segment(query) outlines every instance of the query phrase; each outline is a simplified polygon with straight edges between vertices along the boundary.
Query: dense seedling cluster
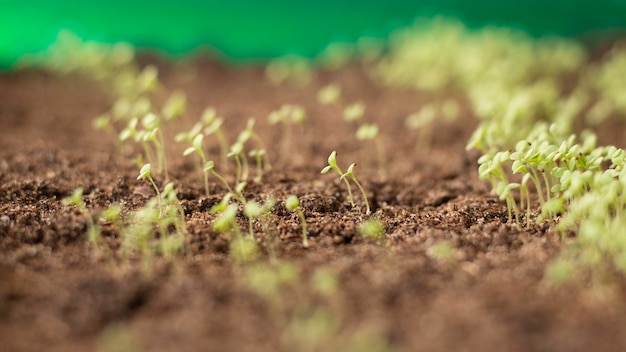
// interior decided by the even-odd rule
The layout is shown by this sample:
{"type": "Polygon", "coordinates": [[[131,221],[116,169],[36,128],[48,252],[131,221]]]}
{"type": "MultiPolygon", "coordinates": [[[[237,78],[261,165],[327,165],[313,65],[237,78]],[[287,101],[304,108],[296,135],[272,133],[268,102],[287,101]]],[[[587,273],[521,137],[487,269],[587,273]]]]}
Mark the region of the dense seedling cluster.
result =
{"type": "MultiPolygon", "coordinates": [[[[536,221],[556,222],[556,229],[564,235],[568,230],[577,234],[577,242],[563,251],[563,258],[548,271],[550,277],[565,278],[564,272],[574,273],[573,267],[579,264],[588,268],[596,268],[608,262],[624,271],[624,241],[616,229],[624,223],[622,150],[612,146],[597,146],[595,134],[587,130],[577,135],[579,122],[594,126],[612,115],[624,115],[624,81],[618,78],[626,73],[626,51],[615,49],[599,62],[589,63],[585,49],[574,41],[555,38],[534,39],[522,33],[493,27],[470,32],[462,24],[438,18],[423,26],[417,26],[399,33],[392,40],[388,55],[380,60],[372,74],[385,83],[422,90],[442,92],[453,88],[466,94],[475,116],[481,121],[468,143],[467,148],[480,150],[483,155],[478,159],[480,177],[489,181],[495,194],[507,204],[509,222],[530,226],[536,221]],[[538,217],[533,216],[536,203],[541,211],[538,217]]],[[[453,106],[447,107],[448,113],[437,112],[436,105],[428,104],[406,119],[407,128],[422,129],[436,118],[455,115],[453,106]]]]}
{"type": "MultiPolygon", "coordinates": [[[[478,175],[491,183],[493,191],[507,206],[508,222],[531,228],[536,222],[547,221],[562,234],[574,232],[578,241],[563,252],[563,259],[550,272],[559,277],[573,265],[595,266],[607,261],[626,271],[626,242],[618,232],[624,225],[623,150],[612,146],[598,146],[593,131],[580,132],[580,126],[592,127],[612,116],[623,116],[626,111],[624,80],[620,79],[626,71],[626,53],[616,49],[597,62],[591,62],[582,46],[574,41],[556,38],[533,38],[513,30],[492,28],[470,31],[458,22],[436,18],[400,32],[393,37],[384,55],[377,45],[339,46],[330,48],[318,61],[332,68],[361,53],[369,52],[367,63],[373,78],[387,84],[434,92],[454,92],[463,94],[480,123],[467,144],[467,148],[480,150],[478,175]]],[[[160,180],[169,181],[166,145],[163,130],[172,128],[170,122],[187,114],[184,92],[173,92],[159,108],[154,95],[163,90],[155,67],[138,68],[133,60],[134,52],[131,46],[84,43],[71,35],[63,34],[61,44],[53,48],[49,60],[30,59],[56,71],[85,73],[102,83],[115,94],[115,102],[111,110],[95,120],[94,125],[115,136],[121,151],[141,149],[138,165],[151,165],[140,176],[150,182],[158,196],[145,207],[156,211],[170,225],[157,231],[166,231],[175,221],[168,218],[168,202],[157,186],[160,180]],[[74,55],[63,56],[71,48],[74,55]]],[[[275,199],[270,198],[259,204],[243,192],[251,178],[251,162],[255,163],[253,182],[263,182],[264,173],[271,169],[270,156],[251,118],[231,144],[222,128],[223,120],[213,108],[207,108],[192,129],[177,135],[176,141],[188,144],[184,156],[194,155],[206,194],[211,194],[211,179],[216,180],[226,193],[212,211],[215,215],[214,230],[229,235],[233,255],[242,263],[257,256],[255,224],[273,220],[275,199]],[[216,138],[221,150],[217,165],[208,154],[204,141],[210,136],[216,138]],[[238,221],[246,219],[248,229],[242,230],[238,221]]],[[[378,125],[367,120],[365,102],[346,102],[338,83],[322,87],[317,97],[320,104],[335,107],[346,126],[354,126],[354,139],[372,147],[366,155],[377,155],[380,174],[385,172],[386,156],[380,141],[382,131],[378,125]]],[[[435,120],[457,121],[463,107],[458,100],[447,98],[426,103],[404,120],[408,129],[419,131],[417,146],[421,149],[429,146],[435,120]]],[[[271,62],[266,73],[275,84],[286,82],[304,85],[312,79],[312,63],[296,56],[271,62]]],[[[282,150],[289,150],[293,143],[291,135],[295,125],[303,126],[308,114],[302,106],[285,103],[267,117],[271,124],[283,126],[282,150]]],[[[371,212],[367,194],[354,174],[354,163],[345,172],[339,168],[334,151],[322,173],[334,171],[346,186],[350,205],[355,206],[351,183],[357,186],[362,195],[366,214],[371,212]]],[[[286,199],[285,208],[297,212],[302,221],[303,246],[309,246],[305,222],[296,197],[286,199]]],[[[97,238],[98,224],[88,224],[91,239],[97,238]]],[[[90,218],[83,203],[67,200],[90,218]]],[[[152,215],[144,214],[132,222],[139,224],[152,215]]],[[[361,227],[368,230],[369,222],[361,227]]]]}

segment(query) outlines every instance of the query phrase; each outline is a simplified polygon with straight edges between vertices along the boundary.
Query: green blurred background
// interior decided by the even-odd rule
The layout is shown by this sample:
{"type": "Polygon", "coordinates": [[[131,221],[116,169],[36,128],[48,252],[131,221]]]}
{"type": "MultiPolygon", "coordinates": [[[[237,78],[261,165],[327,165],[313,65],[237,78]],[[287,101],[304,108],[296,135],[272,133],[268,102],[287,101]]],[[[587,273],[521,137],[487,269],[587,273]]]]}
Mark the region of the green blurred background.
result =
{"type": "Polygon", "coordinates": [[[384,38],[394,29],[411,24],[417,16],[445,15],[459,18],[469,26],[476,27],[492,24],[521,28],[534,35],[558,34],[568,36],[626,27],[626,0],[506,0],[421,0],[417,1],[395,0],[300,1],[274,0],[263,1],[239,0],[220,1],[180,0],[125,0],[94,1],[82,0],[15,1],[0,0],[0,68],[9,68],[22,54],[39,52],[46,49],[54,40],[60,29],[69,29],[84,38],[107,42],[126,41],[141,47],[156,48],[175,55],[185,54],[201,46],[210,46],[230,59],[256,59],[269,58],[291,53],[313,57],[332,42],[354,42],[361,36],[384,38]]]}

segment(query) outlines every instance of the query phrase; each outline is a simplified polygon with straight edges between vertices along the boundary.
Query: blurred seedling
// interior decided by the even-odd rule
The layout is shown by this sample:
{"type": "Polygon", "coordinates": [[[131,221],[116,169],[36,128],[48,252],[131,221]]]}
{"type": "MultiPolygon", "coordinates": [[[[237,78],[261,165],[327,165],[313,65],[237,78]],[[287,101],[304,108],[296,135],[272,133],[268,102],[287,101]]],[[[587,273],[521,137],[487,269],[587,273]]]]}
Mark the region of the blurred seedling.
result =
{"type": "Polygon", "coordinates": [[[206,195],[210,194],[208,179],[208,172],[211,171],[206,169],[207,161],[203,148],[204,135],[201,133],[197,133],[191,142],[191,146],[186,149],[183,153],[184,157],[196,153],[199,157],[201,167],[200,170],[204,185],[206,195]]]}
{"type": "Polygon", "coordinates": [[[263,161],[266,154],[266,150],[260,150],[254,149],[249,152],[249,156],[254,158],[256,162],[256,175],[254,179],[255,184],[256,183],[261,183],[263,175],[263,161]]]}
{"type": "Polygon", "coordinates": [[[306,119],[306,112],[303,107],[299,105],[286,104],[281,106],[278,110],[273,111],[269,114],[268,119],[269,123],[273,125],[281,123],[283,131],[281,142],[281,149],[280,155],[281,159],[287,156],[289,150],[290,151],[292,140],[292,125],[298,125],[302,127],[306,119]]]}
{"type": "Polygon", "coordinates": [[[254,237],[254,228],[253,223],[255,219],[257,219],[270,212],[272,207],[274,206],[276,202],[275,198],[269,197],[262,205],[253,200],[245,202],[243,210],[244,215],[248,218],[249,227],[248,232],[249,236],[254,237]]]}
{"type": "Polygon", "coordinates": [[[342,115],[343,119],[347,122],[354,122],[361,121],[365,114],[366,106],[361,102],[356,102],[346,106],[343,111],[342,115]]]}
{"type": "Polygon", "coordinates": [[[318,91],[317,98],[318,102],[323,105],[330,105],[337,104],[341,102],[341,88],[336,84],[332,83],[326,86],[325,86],[318,91]]]}
{"type": "Polygon", "coordinates": [[[434,125],[435,120],[438,116],[442,117],[443,121],[450,122],[456,120],[458,117],[460,108],[458,103],[451,98],[439,103],[426,103],[417,111],[409,115],[405,121],[405,126],[412,130],[416,130],[419,132],[416,147],[420,149],[424,149],[430,147],[432,141],[434,125]]]}
{"type": "Polygon", "coordinates": [[[259,255],[259,247],[254,238],[245,236],[236,236],[230,243],[229,248],[231,257],[235,262],[243,264],[251,262],[255,260],[259,255]]]}
{"type": "Polygon", "coordinates": [[[187,104],[186,95],[180,91],[176,91],[167,99],[162,109],[162,115],[166,121],[170,121],[182,116],[186,113],[187,108],[187,104]]]}
{"type": "Polygon", "coordinates": [[[233,231],[236,235],[240,235],[240,231],[241,232],[236,220],[238,205],[233,203],[229,204],[229,199],[233,196],[232,193],[228,193],[222,200],[221,202],[216,205],[211,209],[211,213],[218,214],[218,216],[213,223],[214,230],[220,233],[226,233],[229,231],[233,231]]]}
{"type": "Polygon", "coordinates": [[[316,269],[312,277],[311,282],[314,289],[320,294],[327,297],[330,297],[336,293],[339,289],[340,283],[338,276],[331,268],[323,268],[316,269]]]}
{"type": "Polygon", "coordinates": [[[229,153],[227,157],[231,157],[235,160],[236,166],[236,173],[235,182],[238,183],[247,178],[248,170],[248,166],[247,159],[244,154],[242,159],[242,157],[244,144],[238,141],[232,145],[229,153]]]}
{"type": "Polygon", "coordinates": [[[309,246],[308,242],[307,227],[305,215],[300,206],[300,202],[297,196],[293,195],[289,195],[285,201],[285,206],[287,210],[291,211],[295,211],[299,216],[302,228],[302,233],[303,247],[308,248],[309,246]]]}
{"type": "Polygon", "coordinates": [[[437,113],[436,108],[433,104],[426,104],[417,111],[413,113],[406,118],[405,123],[406,127],[412,130],[419,130],[418,140],[416,146],[421,149],[429,147],[431,143],[432,137],[433,122],[434,122],[437,113]]]}
{"type": "Polygon", "coordinates": [[[98,242],[101,237],[101,231],[100,226],[95,224],[92,217],[83,200],[83,187],[78,187],[80,188],[75,189],[71,196],[62,199],[62,204],[66,206],[75,206],[84,217],[87,225],[87,238],[89,242],[97,246],[98,242]]]}
{"type": "Polygon", "coordinates": [[[373,240],[378,243],[384,238],[385,230],[385,224],[381,220],[375,219],[370,219],[360,224],[358,228],[358,232],[362,237],[367,238],[373,240]]]}
{"type": "Polygon", "coordinates": [[[379,126],[375,124],[369,123],[365,123],[360,126],[357,131],[356,136],[357,140],[362,141],[371,141],[375,144],[376,154],[378,162],[378,170],[380,175],[386,175],[386,161],[383,143],[382,142],[379,136],[379,126]]]}
{"type": "Polygon", "coordinates": [[[354,162],[350,165],[345,173],[339,168],[336,159],[336,151],[332,151],[328,158],[328,165],[321,170],[321,174],[325,174],[332,170],[336,172],[340,176],[340,180],[343,180],[346,185],[348,191],[349,199],[352,207],[355,207],[354,199],[352,194],[352,190],[348,179],[352,180],[357,186],[362,194],[366,207],[366,214],[370,214],[370,208],[366,193],[354,174],[353,171],[356,165],[354,162]]]}
{"type": "Polygon", "coordinates": [[[115,141],[114,145],[116,150],[118,151],[122,148],[118,137],[118,133],[113,124],[110,114],[106,113],[95,118],[92,122],[92,124],[95,129],[104,131],[110,136],[111,140],[115,141]]]}
{"type": "MultiPolygon", "coordinates": [[[[255,118],[249,118],[247,122],[246,128],[239,134],[237,141],[239,143],[241,143],[243,149],[244,144],[249,140],[253,140],[256,144],[258,150],[267,150],[262,140],[258,134],[254,130],[255,122],[255,118]]],[[[267,171],[272,168],[268,155],[265,152],[264,159],[264,170],[267,171]]]]}
{"type": "Polygon", "coordinates": [[[427,253],[428,256],[439,261],[446,262],[450,261],[454,259],[454,252],[455,248],[453,244],[449,241],[444,240],[434,244],[428,248],[427,253]]]}
{"type": "Polygon", "coordinates": [[[164,137],[159,127],[160,123],[159,119],[154,113],[147,113],[141,120],[141,129],[139,125],[140,120],[136,117],[129,120],[125,128],[119,133],[119,140],[123,142],[131,138],[142,146],[147,159],[150,164],[156,163],[157,172],[163,172],[166,182],[169,178],[167,171],[167,164],[164,137]]]}
{"type": "Polygon", "coordinates": [[[228,168],[228,162],[229,144],[227,139],[222,129],[223,121],[224,121],[222,117],[218,117],[215,108],[211,107],[207,107],[203,112],[201,119],[201,123],[204,124],[204,132],[206,136],[215,135],[218,141],[221,153],[221,163],[222,161],[221,169],[228,168]]]}
{"type": "Polygon", "coordinates": [[[232,193],[233,191],[227,182],[220,174],[215,171],[215,164],[212,160],[208,160],[210,161],[207,161],[203,169],[205,174],[210,172],[210,173],[221,181],[229,192],[232,193]]]}
{"type": "Polygon", "coordinates": [[[265,73],[271,82],[277,85],[286,82],[294,85],[300,87],[304,86],[310,82],[313,75],[313,70],[311,67],[310,60],[301,56],[291,55],[286,56],[271,60],[266,67],[265,73]]]}
{"type": "Polygon", "coordinates": [[[149,181],[156,193],[159,210],[162,209],[161,202],[161,195],[159,189],[151,175],[151,165],[152,164],[148,163],[141,168],[139,176],[138,175],[137,180],[140,180],[145,179],[149,181]]]}
{"type": "Polygon", "coordinates": [[[247,282],[254,292],[273,305],[282,306],[280,299],[280,295],[285,289],[298,283],[300,272],[298,267],[292,263],[288,262],[282,262],[274,265],[266,265],[260,264],[247,267],[245,271],[247,282]]]}

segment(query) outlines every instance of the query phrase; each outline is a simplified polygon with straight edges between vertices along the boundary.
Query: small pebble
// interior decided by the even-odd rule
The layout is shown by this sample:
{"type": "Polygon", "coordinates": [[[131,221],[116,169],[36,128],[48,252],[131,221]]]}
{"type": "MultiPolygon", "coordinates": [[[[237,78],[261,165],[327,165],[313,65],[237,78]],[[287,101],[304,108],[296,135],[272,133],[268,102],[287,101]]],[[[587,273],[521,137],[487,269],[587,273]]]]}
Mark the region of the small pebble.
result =
{"type": "Polygon", "coordinates": [[[8,225],[10,221],[10,218],[8,216],[4,215],[0,217],[0,220],[4,225],[8,225]]]}

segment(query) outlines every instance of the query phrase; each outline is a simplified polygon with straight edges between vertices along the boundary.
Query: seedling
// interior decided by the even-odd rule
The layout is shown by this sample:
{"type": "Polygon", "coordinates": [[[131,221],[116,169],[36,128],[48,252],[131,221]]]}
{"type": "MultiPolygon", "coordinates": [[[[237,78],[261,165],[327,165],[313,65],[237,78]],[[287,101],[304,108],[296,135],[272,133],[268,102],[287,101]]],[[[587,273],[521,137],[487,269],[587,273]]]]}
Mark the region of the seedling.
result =
{"type": "MultiPolygon", "coordinates": [[[[262,150],[267,150],[263,142],[258,134],[254,130],[255,122],[255,118],[250,118],[247,122],[246,129],[239,134],[237,142],[242,144],[242,148],[245,143],[249,140],[253,140],[257,145],[257,149],[262,150]]],[[[265,164],[264,167],[266,171],[271,169],[271,164],[266,152],[264,156],[264,160],[265,164]]]]}
{"type": "Polygon", "coordinates": [[[335,104],[340,102],[341,98],[341,91],[340,87],[336,84],[330,84],[320,89],[317,95],[318,102],[323,105],[330,105],[335,104]]]}
{"type": "Polygon", "coordinates": [[[74,190],[71,196],[63,199],[62,202],[63,205],[68,206],[72,205],[76,207],[84,217],[87,224],[87,237],[88,241],[96,245],[100,239],[101,235],[101,231],[100,227],[95,224],[92,217],[83,200],[83,189],[84,188],[80,187],[74,190]]]}
{"type": "Polygon", "coordinates": [[[347,122],[351,122],[360,121],[364,117],[365,111],[365,105],[361,102],[356,102],[345,107],[343,111],[343,119],[347,122]]]}
{"type": "Polygon", "coordinates": [[[256,175],[254,179],[254,182],[259,183],[261,183],[263,175],[263,161],[266,154],[266,150],[258,150],[254,149],[249,152],[249,156],[254,158],[256,162],[256,175]]]}
{"type": "Polygon", "coordinates": [[[308,240],[307,232],[306,219],[304,213],[300,207],[300,202],[297,196],[291,194],[285,201],[285,206],[287,210],[291,211],[295,211],[298,215],[300,219],[302,228],[302,233],[303,247],[307,248],[309,247],[308,240]]]}
{"type": "Polygon", "coordinates": [[[162,110],[162,114],[165,120],[168,121],[175,119],[185,114],[186,110],[186,97],[184,93],[180,91],[176,91],[167,100],[164,105],[162,110]]]}
{"type": "Polygon", "coordinates": [[[371,219],[366,221],[359,225],[358,232],[360,235],[366,238],[372,239],[378,242],[384,237],[385,229],[385,225],[381,220],[375,219],[371,219]]]}
{"type": "Polygon", "coordinates": [[[444,240],[436,243],[431,246],[427,251],[428,256],[434,259],[444,262],[451,261],[454,257],[454,245],[449,241],[444,240]]]}
{"type": "Polygon", "coordinates": [[[433,132],[433,122],[436,117],[436,107],[432,104],[426,104],[417,111],[413,113],[406,118],[405,123],[406,127],[412,130],[419,130],[418,142],[415,144],[419,149],[427,148],[431,143],[433,132]]]}
{"type": "Polygon", "coordinates": [[[327,297],[330,297],[335,294],[338,290],[340,286],[340,282],[337,274],[331,269],[322,267],[316,270],[315,271],[311,280],[311,283],[314,289],[320,294],[327,297]]]}
{"type": "Polygon", "coordinates": [[[152,164],[148,163],[141,168],[139,176],[138,175],[137,180],[145,179],[148,180],[153,187],[157,195],[157,200],[159,207],[159,209],[162,209],[161,202],[161,195],[159,189],[151,176],[151,165],[152,164]]]}
{"type": "Polygon", "coordinates": [[[360,141],[364,141],[369,140],[374,142],[378,161],[378,166],[379,174],[384,175],[386,174],[385,160],[384,147],[379,137],[379,129],[378,125],[366,123],[361,125],[358,129],[356,133],[356,138],[360,141]]]}
{"type": "Polygon", "coordinates": [[[231,188],[224,178],[218,173],[215,170],[215,163],[211,160],[210,160],[206,162],[203,171],[204,169],[205,175],[208,171],[209,172],[223,183],[227,190],[232,193],[233,192],[231,188]]]}
{"type": "Polygon", "coordinates": [[[213,227],[217,232],[222,233],[227,231],[232,230],[238,235],[240,235],[240,230],[237,224],[236,219],[238,205],[234,204],[228,204],[228,200],[232,194],[224,198],[222,202],[211,209],[211,213],[218,213],[219,215],[213,223],[213,227]]]}
{"type": "Polygon", "coordinates": [[[306,58],[294,55],[288,55],[286,56],[277,58],[270,61],[267,66],[265,71],[266,75],[270,80],[273,83],[278,85],[284,82],[290,83],[300,87],[309,83],[313,75],[310,60],[306,58]]]}
{"type": "Polygon", "coordinates": [[[289,150],[290,150],[292,138],[292,125],[298,125],[302,126],[306,118],[306,112],[302,106],[296,105],[284,104],[279,109],[274,111],[269,114],[268,119],[269,123],[273,125],[280,123],[283,127],[282,139],[281,146],[282,144],[280,157],[284,158],[289,150]]]}
{"type": "Polygon", "coordinates": [[[204,110],[204,111],[201,117],[201,122],[205,125],[204,132],[206,136],[215,135],[218,141],[220,148],[222,159],[221,158],[222,163],[221,168],[228,168],[228,162],[229,144],[227,138],[222,130],[223,118],[217,116],[215,108],[209,107],[204,110]]]}
{"type": "Polygon", "coordinates": [[[270,212],[272,207],[275,205],[276,201],[274,198],[270,197],[262,204],[257,203],[256,201],[251,201],[245,202],[243,211],[245,216],[249,219],[249,230],[248,232],[250,236],[254,236],[253,221],[258,218],[270,212]]]}
{"type": "Polygon", "coordinates": [[[321,174],[326,174],[331,170],[335,171],[340,177],[340,180],[343,180],[346,185],[348,191],[350,203],[353,208],[355,205],[350,184],[348,179],[352,180],[357,186],[361,192],[363,196],[366,207],[366,214],[370,214],[370,208],[366,193],[360,183],[355,176],[353,172],[355,165],[354,163],[350,165],[345,173],[339,168],[336,159],[336,151],[332,151],[328,158],[328,165],[321,170],[321,174]]]}
{"type": "Polygon", "coordinates": [[[259,248],[254,238],[250,237],[236,236],[230,243],[230,253],[231,257],[235,262],[245,264],[254,261],[258,257],[259,253],[259,248]]]}
{"type": "Polygon", "coordinates": [[[247,158],[241,158],[243,151],[243,143],[238,141],[231,146],[230,154],[229,152],[228,157],[233,157],[236,163],[236,175],[235,182],[239,184],[242,180],[247,178],[248,169],[247,158]]]}
{"type": "Polygon", "coordinates": [[[210,194],[208,179],[208,171],[206,167],[207,160],[203,149],[203,145],[204,135],[201,133],[197,133],[192,141],[192,145],[186,149],[183,153],[184,157],[190,155],[194,153],[198,154],[200,161],[200,165],[206,166],[201,168],[201,172],[204,184],[205,191],[206,195],[210,194]]]}

